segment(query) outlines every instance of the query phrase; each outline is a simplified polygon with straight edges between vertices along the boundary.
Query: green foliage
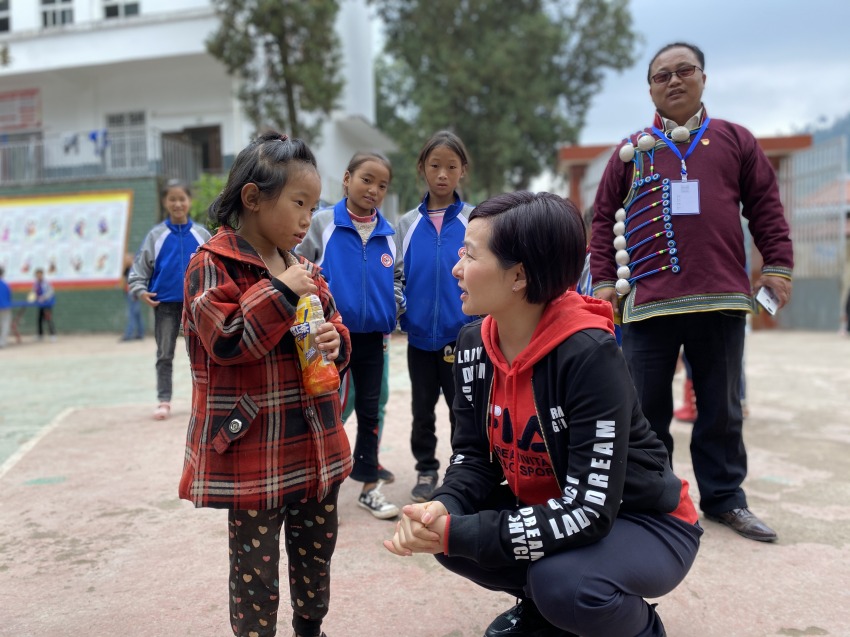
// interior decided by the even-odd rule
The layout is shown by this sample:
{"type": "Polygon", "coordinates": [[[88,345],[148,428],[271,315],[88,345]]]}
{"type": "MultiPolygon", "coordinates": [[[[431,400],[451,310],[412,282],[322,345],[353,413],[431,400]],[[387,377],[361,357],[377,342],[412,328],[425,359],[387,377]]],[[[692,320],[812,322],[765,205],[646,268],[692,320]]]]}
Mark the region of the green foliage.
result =
{"type": "Polygon", "coordinates": [[[229,73],[241,80],[238,96],[249,118],[258,129],[269,127],[315,143],[318,139],[322,121],[335,108],[343,87],[338,71],[341,58],[340,42],[334,27],[339,8],[339,0],[212,0],[221,25],[207,40],[207,50],[225,65],[229,73]]]}
{"type": "Polygon", "coordinates": [[[378,76],[378,125],[397,140],[403,150],[395,157],[393,189],[400,193],[404,208],[412,205],[422,195],[424,184],[417,191],[408,174],[424,141],[438,129],[449,128],[461,136],[471,155],[472,170],[466,182],[466,199],[473,202],[507,189],[526,188],[533,177],[556,164],[558,145],[576,142],[593,96],[600,90],[606,71],[626,69],[634,63],[637,35],[632,31],[628,0],[370,0],[386,25],[385,59],[380,62],[378,76]],[[414,200],[407,199],[410,189],[419,193],[414,200]]]}
{"type": "Polygon", "coordinates": [[[222,192],[226,183],[226,176],[203,173],[197,181],[192,186],[192,203],[190,214],[193,221],[208,228],[213,233],[218,226],[218,223],[208,217],[208,209],[217,196],[222,192]]]}

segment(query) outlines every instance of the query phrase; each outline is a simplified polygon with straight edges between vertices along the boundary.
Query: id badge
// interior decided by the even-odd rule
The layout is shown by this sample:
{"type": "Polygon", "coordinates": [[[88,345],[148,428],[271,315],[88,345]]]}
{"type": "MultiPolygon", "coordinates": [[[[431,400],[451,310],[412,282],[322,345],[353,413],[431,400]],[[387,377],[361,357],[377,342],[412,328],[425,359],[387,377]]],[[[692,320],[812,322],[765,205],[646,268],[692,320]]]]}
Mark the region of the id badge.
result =
{"type": "Polygon", "coordinates": [[[671,181],[671,214],[676,215],[696,215],[700,214],[699,194],[699,184],[698,180],[690,180],[686,181],[671,181]]]}

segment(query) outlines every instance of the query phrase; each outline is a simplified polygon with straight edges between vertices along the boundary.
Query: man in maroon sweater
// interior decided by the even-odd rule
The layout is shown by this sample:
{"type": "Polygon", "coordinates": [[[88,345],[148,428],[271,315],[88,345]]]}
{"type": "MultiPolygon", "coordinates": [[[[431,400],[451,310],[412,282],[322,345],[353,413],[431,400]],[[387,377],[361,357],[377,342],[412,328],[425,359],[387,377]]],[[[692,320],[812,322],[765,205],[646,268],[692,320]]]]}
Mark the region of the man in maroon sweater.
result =
{"type": "Polygon", "coordinates": [[[644,412],[673,457],[673,440],[669,430],[673,410],[672,383],[679,351],[682,345],[692,366],[698,413],[690,445],[694,470],[700,493],[700,507],[708,519],[725,524],[746,538],[762,541],[776,541],[776,533],[749,511],[742,485],[748,467],[742,434],[743,419],[739,393],[746,314],[754,309],[746,265],[741,215],[745,217],[765,264],[755,288],[768,287],[781,307],[791,298],[792,247],[773,169],[751,133],[737,124],[709,117],[701,101],[706,79],[703,51],[691,44],[675,43],[662,48],[649,63],[649,92],[657,110],[653,125],[624,141],[609,160],[594,202],[590,263],[595,296],[610,302],[623,321],[623,347],[644,412]]]}

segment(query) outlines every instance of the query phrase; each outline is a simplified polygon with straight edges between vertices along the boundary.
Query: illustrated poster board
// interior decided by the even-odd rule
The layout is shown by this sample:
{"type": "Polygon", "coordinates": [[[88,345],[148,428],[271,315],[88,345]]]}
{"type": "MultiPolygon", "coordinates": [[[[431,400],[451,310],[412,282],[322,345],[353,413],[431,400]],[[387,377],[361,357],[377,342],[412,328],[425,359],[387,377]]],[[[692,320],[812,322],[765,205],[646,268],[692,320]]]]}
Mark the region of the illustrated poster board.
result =
{"type": "Polygon", "coordinates": [[[35,269],[43,268],[46,279],[57,288],[114,286],[123,279],[123,263],[132,208],[133,191],[105,191],[88,193],[0,198],[0,263],[5,271],[4,280],[16,290],[32,287],[35,269]]]}

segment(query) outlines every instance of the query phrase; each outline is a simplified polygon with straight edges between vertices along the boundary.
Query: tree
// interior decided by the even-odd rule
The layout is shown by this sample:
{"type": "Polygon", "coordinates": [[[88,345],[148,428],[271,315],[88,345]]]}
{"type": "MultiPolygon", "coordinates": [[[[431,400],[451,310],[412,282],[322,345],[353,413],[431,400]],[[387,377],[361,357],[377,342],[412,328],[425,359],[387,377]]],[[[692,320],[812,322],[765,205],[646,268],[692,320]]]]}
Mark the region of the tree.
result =
{"type": "Polygon", "coordinates": [[[213,201],[222,193],[226,184],[226,177],[207,173],[202,173],[199,178],[192,186],[192,204],[190,210],[190,216],[193,221],[200,224],[209,230],[214,232],[219,225],[216,220],[210,218],[208,210],[213,201]]]}
{"type": "Polygon", "coordinates": [[[509,189],[527,188],[531,179],[545,168],[554,168],[559,144],[576,142],[593,96],[599,91],[607,70],[622,70],[632,65],[637,36],[632,30],[627,0],[370,0],[385,24],[385,58],[379,66],[378,122],[404,149],[395,162],[415,163],[418,150],[426,138],[439,129],[451,128],[465,141],[473,162],[470,201],[509,189]]]}
{"type": "Polygon", "coordinates": [[[339,10],[339,0],[212,0],[221,25],[206,41],[208,51],[225,65],[229,74],[241,80],[238,96],[248,117],[257,128],[272,126],[291,135],[313,141],[317,140],[322,121],[335,108],[343,87],[338,71],[341,58],[340,43],[335,30],[335,20],[339,10]]]}

